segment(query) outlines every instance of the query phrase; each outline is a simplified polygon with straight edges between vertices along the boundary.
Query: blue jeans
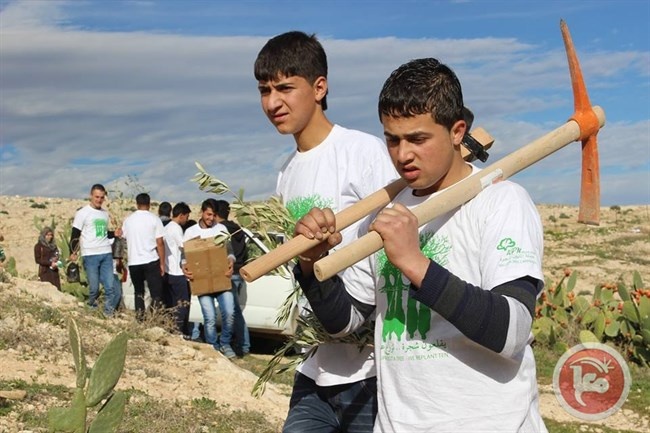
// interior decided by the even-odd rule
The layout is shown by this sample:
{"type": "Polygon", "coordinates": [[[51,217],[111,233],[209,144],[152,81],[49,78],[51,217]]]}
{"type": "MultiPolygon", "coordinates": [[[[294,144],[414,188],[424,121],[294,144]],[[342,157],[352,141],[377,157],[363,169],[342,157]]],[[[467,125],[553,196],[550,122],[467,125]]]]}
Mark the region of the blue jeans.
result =
{"type": "Polygon", "coordinates": [[[113,274],[113,284],[114,298],[116,301],[114,305],[115,305],[115,309],[117,309],[120,303],[122,296],[122,287],[121,276],[118,274],[113,274]]]}
{"type": "Polygon", "coordinates": [[[243,288],[245,288],[246,284],[242,277],[238,274],[234,274],[231,278],[232,284],[232,291],[236,297],[235,302],[234,332],[240,354],[246,354],[250,352],[250,337],[248,328],[247,328],[239,300],[239,296],[243,288]]]}
{"type": "Polygon", "coordinates": [[[87,276],[89,287],[89,294],[88,305],[96,308],[99,295],[99,287],[100,281],[104,288],[105,294],[104,311],[106,315],[112,315],[119,302],[119,298],[113,288],[113,260],[111,253],[82,256],[84,268],[87,276]]]}
{"type": "Polygon", "coordinates": [[[283,428],[283,433],[335,433],[339,432],[352,433],[367,433],[372,432],[377,411],[377,384],[376,377],[369,378],[358,382],[324,387],[319,386],[310,378],[296,371],[289,412],[283,428]]]}
{"type": "Polygon", "coordinates": [[[198,298],[201,308],[204,321],[204,333],[206,343],[211,344],[216,350],[221,346],[230,346],[232,340],[234,324],[235,310],[234,296],[232,290],[200,296],[198,298]],[[216,314],[215,299],[218,303],[221,316],[221,334],[218,343],[217,341],[216,314]]]}

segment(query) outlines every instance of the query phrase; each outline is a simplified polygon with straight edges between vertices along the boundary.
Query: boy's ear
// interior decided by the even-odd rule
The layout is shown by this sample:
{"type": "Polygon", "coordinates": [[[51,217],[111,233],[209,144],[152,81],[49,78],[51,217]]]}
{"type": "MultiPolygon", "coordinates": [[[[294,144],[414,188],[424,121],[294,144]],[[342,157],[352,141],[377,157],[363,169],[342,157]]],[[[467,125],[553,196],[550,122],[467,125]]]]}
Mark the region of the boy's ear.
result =
{"type": "Polygon", "coordinates": [[[327,79],[323,76],[319,76],[314,82],[313,87],[316,99],[319,103],[327,94],[328,90],[328,86],[327,79]]]}
{"type": "Polygon", "coordinates": [[[461,145],[463,139],[467,129],[467,125],[465,120],[459,120],[454,123],[450,132],[452,136],[453,144],[458,146],[461,145]]]}

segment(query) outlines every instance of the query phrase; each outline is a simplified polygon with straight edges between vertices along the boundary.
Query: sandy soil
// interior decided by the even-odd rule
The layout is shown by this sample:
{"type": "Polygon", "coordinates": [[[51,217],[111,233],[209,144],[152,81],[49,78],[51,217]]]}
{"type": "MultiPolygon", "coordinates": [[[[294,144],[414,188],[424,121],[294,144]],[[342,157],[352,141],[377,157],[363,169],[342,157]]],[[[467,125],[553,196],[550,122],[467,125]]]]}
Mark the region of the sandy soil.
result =
{"type": "MultiPolygon", "coordinates": [[[[132,386],[161,399],[190,399],[202,396],[238,409],[259,410],[280,427],[288,406],[287,391],[271,386],[261,400],[249,396],[256,377],[250,372],[235,365],[207,346],[185,342],[154,328],[146,341],[138,342],[137,356],[129,357],[125,372],[117,386],[126,389],[132,386]],[[154,374],[147,370],[152,365],[165,365],[154,374]]],[[[546,278],[552,282],[561,278],[565,267],[579,272],[577,291],[591,291],[597,284],[616,281],[620,276],[630,283],[632,272],[639,271],[647,284],[650,279],[650,205],[626,207],[619,209],[602,208],[600,226],[585,226],[576,222],[578,211],[576,207],[540,204],[539,209],[545,228],[545,251],[544,270],[546,278]]],[[[19,275],[15,285],[0,284],[0,296],[26,296],[70,310],[74,314],[82,314],[80,307],[72,297],[58,292],[51,286],[36,281],[36,267],[33,257],[33,248],[38,236],[37,226],[50,225],[53,221],[60,227],[72,217],[76,209],[86,204],[85,200],[77,200],[0,196],[0,232],[4,237],[3,245],[7,255],[15,258],[19,275]]],[[[53,328],[39,330],[51,334],[52,346],[61,349],[55,357],[50,350],[41,351],[28,347],[14,347],[0,351],[0,379],[20,379],[74,386],[73,365],[68,353],[68,334],[53,328]]],[[[627,411],[621,411],[596,424],[621,429],[648,431],[648,419],[627,411]]],[[[551,388],[544,385],[541,390],[541,409],[543,416],[561,421],[578,422],[559,406],[551,388]]],[[[19,425],[9,419],[0,420],[0,431],[15,432],[19,425]]],[[[10,318],[0,317],[0,327],[17,326],[10,318]]]]}

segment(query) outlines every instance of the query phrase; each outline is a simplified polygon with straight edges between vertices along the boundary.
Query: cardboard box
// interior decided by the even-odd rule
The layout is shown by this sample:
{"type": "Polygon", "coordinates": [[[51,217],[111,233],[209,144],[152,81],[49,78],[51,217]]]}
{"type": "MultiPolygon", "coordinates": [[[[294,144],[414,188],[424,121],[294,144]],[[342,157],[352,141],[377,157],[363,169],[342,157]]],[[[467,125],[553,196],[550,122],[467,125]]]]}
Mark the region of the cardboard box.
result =
{"type": "Polygon", "coordinates": [[[228,262],[226,248],[215,245],[213,239],[209,238],[204,239],[197,238],[184,242],[184,249],[186,261],[189,271],[193,273],[193,278],[190,282],[191,294],[197,296],[207,294],[223,292],[231,289],[231,278],[225,275],[228,268],[228,262]]]}

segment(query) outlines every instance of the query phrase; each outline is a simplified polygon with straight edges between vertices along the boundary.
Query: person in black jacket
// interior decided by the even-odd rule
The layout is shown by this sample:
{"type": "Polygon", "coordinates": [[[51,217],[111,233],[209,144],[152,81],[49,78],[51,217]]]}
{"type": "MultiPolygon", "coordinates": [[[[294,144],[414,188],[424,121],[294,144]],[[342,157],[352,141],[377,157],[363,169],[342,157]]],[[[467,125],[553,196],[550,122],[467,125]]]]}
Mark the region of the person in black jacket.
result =
{"type": "Polygon", "coordinates": [[[231,242],[234,254],[236,258],[231,279],[232,283],[232,290],[235,297],[235,334],[236,344],[234,349],[238,356],[246,356],[250,351],[250,338],[241,307],[239,303],[239,297],[241,293],[245,288],[245,282],[239,272],[248,259],[248,254],[245,239],[245,235],[238,224],[228,219],[230,212],[230,206],[228,202],[224,200],[217,200],[218,206],[215,217],[217,222],[223,224],[228,230],[231,236],[231,242]]]}

